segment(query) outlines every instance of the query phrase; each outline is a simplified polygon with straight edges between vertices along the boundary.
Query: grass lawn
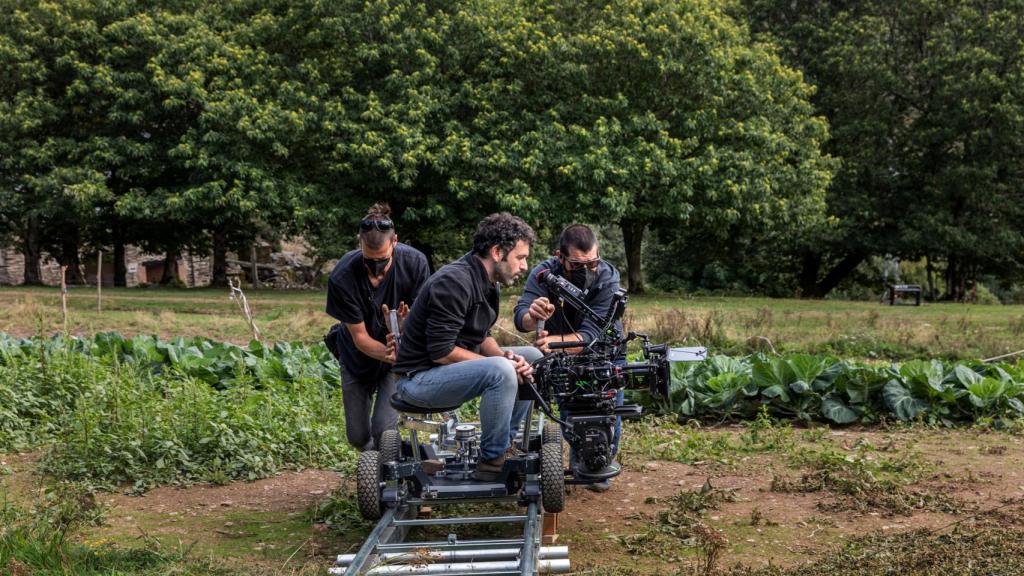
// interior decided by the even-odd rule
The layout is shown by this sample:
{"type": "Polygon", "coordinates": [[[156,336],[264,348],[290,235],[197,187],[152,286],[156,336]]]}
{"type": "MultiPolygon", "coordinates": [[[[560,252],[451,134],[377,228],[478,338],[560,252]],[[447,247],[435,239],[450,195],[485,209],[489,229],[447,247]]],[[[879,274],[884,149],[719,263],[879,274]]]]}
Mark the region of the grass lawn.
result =
{"type": "MultiPolygon", "coordinates": [[[[690,298],[677,295],[650,295],[631,298],[626,320],[628,329],[650,333],[656,341],[706,344],[715,351],[742,355],[758,349],[774,349],[779,352],[829,353],[848,358],[875,359],[898,359],[933,357],[953,359],[987,358],[1019,350],[1024,339],[1024,306],[929,304],[919,307],[891,307],[874,302],[717,297],[690,298]]],[[[251,332],[236,302],[229,299],[227,290],[104,289],[102,311],[96,311],[95,289],[74,286],[68,291],[69,331],[77,335],[113,330],[126,334],[149,333],[167,337],[196,335],[241,343],[250,340],[251,332]]],[[[251,291],[248,300],[264,339],[317,342],[333,322],[323,311],[325,294],[317,291],[251,291]]],[[[59,290],[52,288],[0,287],[0,331],[22,336],[53,333],[62,330],[59,290]]],[[[503,343],[519,343],[509,316],[517,295],[510,293],[505,299],[497,333],[503,343]]]]}

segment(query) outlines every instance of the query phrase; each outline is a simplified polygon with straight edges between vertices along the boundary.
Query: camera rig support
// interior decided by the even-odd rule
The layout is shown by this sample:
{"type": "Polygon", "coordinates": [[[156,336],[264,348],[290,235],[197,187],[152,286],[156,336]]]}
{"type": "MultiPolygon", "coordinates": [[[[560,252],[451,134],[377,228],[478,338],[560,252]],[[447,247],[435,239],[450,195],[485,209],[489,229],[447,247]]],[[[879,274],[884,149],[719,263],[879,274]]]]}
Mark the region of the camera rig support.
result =
{"type": "Polygon", "coordinates": [[[614,432],[617,418],[638,418],[642,412],[642,407],[634,404],[618,405],[617,400],[620,391],[629,388],[646,388],[655,397],[664,398],[668,396],[671,379],[671,360],[702,359],[706,353],[704,348],[669,349],[666,344],[652,344],[648,335],[632,332],[625,334],[618,327],[628,301],[626,290],[619,289],[612,296],[608,312],[603,317],[587,305],[585,292],[562,277],[544,270],[538,276],[538,281],[547,288],[558,306],[568,305],[600,327],[598,337],[586,342],[573,341],[548,343],[551,352],[534,363],[534,381],[529,386],[539,407],[552,421],[557,422],[571,449],[570,483],[592,483],[619,475],[620,469],[613,457],[614,432]],[[641,341],[642,361],[626,362],[623,356],[626,343],[637,339],[641,341]],[[555,415],[551,403],[559,405],[561,417],[555,415]]]}

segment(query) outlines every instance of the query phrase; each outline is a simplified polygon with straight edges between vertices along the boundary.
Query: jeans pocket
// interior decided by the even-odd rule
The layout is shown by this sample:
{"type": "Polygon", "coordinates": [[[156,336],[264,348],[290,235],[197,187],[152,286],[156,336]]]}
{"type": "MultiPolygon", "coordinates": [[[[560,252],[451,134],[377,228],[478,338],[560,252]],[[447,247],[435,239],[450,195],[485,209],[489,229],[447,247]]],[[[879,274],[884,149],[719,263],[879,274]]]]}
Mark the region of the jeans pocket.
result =
{"type": "Polygon", "coordinates": [[[396,386],[399,397],[407,403],[425,408],[435,408],[434,403],[421,397],[423,390],[410,391],[410,389],[415,389],[419,388],[421,384],[417,381],[415,375],[411,378],[406,378],[399,381],[396,386]],[[415,393],[420,391],[420,394],[415,393]]]}

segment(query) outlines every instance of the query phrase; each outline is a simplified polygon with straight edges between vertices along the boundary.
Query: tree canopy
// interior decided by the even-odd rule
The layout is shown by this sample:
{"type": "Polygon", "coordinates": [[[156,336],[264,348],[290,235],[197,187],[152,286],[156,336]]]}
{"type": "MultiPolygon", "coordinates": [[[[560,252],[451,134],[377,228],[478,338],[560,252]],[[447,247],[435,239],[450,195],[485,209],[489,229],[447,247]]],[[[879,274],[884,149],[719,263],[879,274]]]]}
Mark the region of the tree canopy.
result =
{"type": "Polygon", "coordinates": [[[813,100],[817,109],[829,119],[833,137],[825,149],[843,161],[828,194],[830,225],[808,236],[802,247],[803,267],[800,284],[806,295],[823,296],[850,270],[869,255],[890,253],[908,258],[927,257],[945,264],[947,296],[962,297],[966,280],[987,272],[1009,277],[1022,273],[1024,189],[1024,125],[1024,4],[1018,0],[914,0],[896,3],[873,0],[838,2],[811,0],[747,0],[751,21],[767,38],[778,40],[787,59],[804,70],[819,89],[813,100]]]}
{"type": "Polygon", "coordinates": [[[39,282],[38,256],[49,255],[76,270],[80,252],[112,246],[122,283],[125,244],[139,244],[172,260],[183,250],[213,250],[215,282],[224,280],[226,252],[260,238],[303,235],[323,261],[350,249],[361,210],[378,199],[392,203],[401,236],[431,255],[436,265],[463,252],[476,220],[495,210],[515,211],[548,237],[573,220],[598,224],[621,233],[630,290],[643,291],[644,239],[655,238],[648,258],[660,286],[708,287],[736,281],[746,289],[822,297],[872,254],[928,259],[930,268],[946,274],[945,294],[955,298],[980,273],[1012,278],[1022,275],[1023,102],[1021,0],[915,0],[897,5],[881,1],[767,0],[605,0],[583,3],[560,0],[338,0],[228,0],[211,4],[187,0],[0,0],[0,190],[0,239],[16,243],[27,256],[26,282],[39,282]]]}

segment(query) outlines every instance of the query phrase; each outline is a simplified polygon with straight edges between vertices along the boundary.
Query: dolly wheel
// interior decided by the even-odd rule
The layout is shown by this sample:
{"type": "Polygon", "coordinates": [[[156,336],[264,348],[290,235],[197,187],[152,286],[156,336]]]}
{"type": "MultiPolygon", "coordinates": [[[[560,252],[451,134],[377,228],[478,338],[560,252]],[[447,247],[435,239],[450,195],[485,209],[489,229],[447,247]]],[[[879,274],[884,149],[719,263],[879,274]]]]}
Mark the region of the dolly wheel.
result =
{"type": "Polygon", "coordinates": [[[393,461],[398,462],[401,458],[401,446],[402,440],[398,430],[390,429],[384,431],[381,436],[380,445],[380,460],[382,464],[388,462],[393,461]]]}
{"type": "Polygon", "coordinates": [[[565,480],[563,462],[563,455],[561,443],[550,442],[542,445],[540,453],[541,465],[541,495],[543,508],[545,512],[556,513],[560,512],[564,509],[565,499],[565,480]]]}
{"type": "Polygon", "coordinates": [[[378,520],[382,515],[381,492],[381,466],[380,453],[376,451],[366,451],[360,453],[357,466],[357,503],[361,515],[368,520],[378,520]]]}
{"type": "Polygon", "coordinates": [[[542,444],[554,442],[560,443],[563,438],[560,425],[556,422],[546,422],[542,431],[542,444]]]}

